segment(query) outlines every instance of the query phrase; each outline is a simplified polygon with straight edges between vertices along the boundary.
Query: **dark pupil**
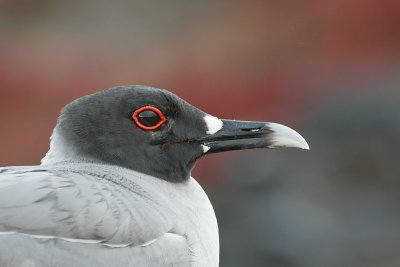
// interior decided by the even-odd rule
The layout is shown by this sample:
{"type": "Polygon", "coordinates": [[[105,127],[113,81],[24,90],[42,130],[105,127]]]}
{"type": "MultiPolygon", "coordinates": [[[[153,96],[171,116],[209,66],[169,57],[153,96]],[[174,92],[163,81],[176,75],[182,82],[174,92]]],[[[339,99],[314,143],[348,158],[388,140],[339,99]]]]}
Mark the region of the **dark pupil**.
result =
{"type": "Polygon", "coordinates": [[[159,116],[154,111],[148,110],[146,110],[138,114],[138,119],[143,125],[151,127],[152,126],[154,126],[161,120],[159,116]]]}

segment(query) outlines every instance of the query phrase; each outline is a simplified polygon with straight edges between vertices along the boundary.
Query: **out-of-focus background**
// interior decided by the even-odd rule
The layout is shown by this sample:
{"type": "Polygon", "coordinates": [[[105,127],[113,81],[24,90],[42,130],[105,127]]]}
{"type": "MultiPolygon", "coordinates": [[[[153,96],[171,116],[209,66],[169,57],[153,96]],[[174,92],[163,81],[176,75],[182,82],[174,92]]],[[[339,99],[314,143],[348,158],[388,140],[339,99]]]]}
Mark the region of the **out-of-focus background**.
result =
{"type": "Polygon", "coordinates": [[[296,129],[309,141],[311,150],[307,152],[292,149],[278,150],[243,151],[211,156],[200,161],[193,174],[205,188],[214,204],[220,226],[221,246],[221,266],[326,267],[335,266],[400,266],[400,161],[400,1],[393,0],[279,1],[195,1],[175,0],[171,1],[41,0],[0,0],[0,165],[21,165],[38,164],[48,147],[48,140],[61,107],[77,97],[116,85],[129,84],[143,84],[168,89],[207,112],[222,118],[281,122],[296,129]]]}

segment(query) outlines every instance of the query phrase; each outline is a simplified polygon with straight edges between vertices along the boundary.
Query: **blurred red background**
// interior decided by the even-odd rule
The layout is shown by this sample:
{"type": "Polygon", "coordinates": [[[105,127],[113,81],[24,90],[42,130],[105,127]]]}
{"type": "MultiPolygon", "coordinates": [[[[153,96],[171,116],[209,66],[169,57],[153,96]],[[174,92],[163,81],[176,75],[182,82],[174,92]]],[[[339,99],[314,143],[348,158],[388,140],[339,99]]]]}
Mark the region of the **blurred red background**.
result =
{"type": "MultiPolygon", "coordinates": [[[[350,76],[367,80],[372,76],[397,69],[400,55],[400,2],[396,1],[290,1],[168,1],[101,1],[1,0],[0,5],[1,60],[0,71],[0,118],[2,125],[0,144],[0,165],[37,164],[48,148],[48,140],[61,107],[77,97],[116,85],[129,84],[142,84],[169,89],[188,101],[214,115],[228,118],[279,121],[292,123],[302,119],[313,110],[328,84],[350,76]]],[[[202,170],[208,169],[212,161],[205,159],[202,170]]],[[[196,169],[200,177],[212,176],[211,172],[206,175],[196,169]]]]}

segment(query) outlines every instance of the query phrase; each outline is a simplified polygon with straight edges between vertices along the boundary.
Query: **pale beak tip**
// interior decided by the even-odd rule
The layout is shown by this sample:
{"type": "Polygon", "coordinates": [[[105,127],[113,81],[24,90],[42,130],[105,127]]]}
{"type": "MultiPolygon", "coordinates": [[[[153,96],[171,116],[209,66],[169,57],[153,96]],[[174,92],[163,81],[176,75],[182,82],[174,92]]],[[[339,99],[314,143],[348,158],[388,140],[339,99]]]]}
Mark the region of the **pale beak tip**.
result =
{"type": "Polygon", "coordinates": [[[305,142],[305,144],[301,147],[299,148],[306,150],[310,150],[310,148],[307,142],[305,142]]]}
{"type": "Polygon", "coordinates": [[[267,126],[271,129],[272,133],[271,135],[272,135],[271,147],[293,147],[302,149],[306,150],[310,150],[309,146],[307,142],[299,133],[292,129],[286,126],[280,124],[274,123],[268,123],[267,126]]]}

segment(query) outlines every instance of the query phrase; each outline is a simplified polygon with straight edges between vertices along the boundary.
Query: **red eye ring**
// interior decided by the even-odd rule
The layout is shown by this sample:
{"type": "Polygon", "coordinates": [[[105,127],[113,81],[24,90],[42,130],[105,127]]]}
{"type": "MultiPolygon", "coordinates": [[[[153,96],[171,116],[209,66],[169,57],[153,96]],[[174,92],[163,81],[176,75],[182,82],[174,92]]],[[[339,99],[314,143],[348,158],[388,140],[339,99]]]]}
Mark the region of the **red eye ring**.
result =
{"type": "Polygon", "coordinates": [[[165,116],[158,108],[151,106],[144,106],[134,111],[132,117],[137,126],[145,130],[155,130],[162,126],[167,120],[165,116]],[[152,126],[147,126],[143,124],[139,121],[138,116],[141,112],[145,111],[148,110],[155,112],[158,116],[159,116],[160,120],[156,125],[152,126]]]}

